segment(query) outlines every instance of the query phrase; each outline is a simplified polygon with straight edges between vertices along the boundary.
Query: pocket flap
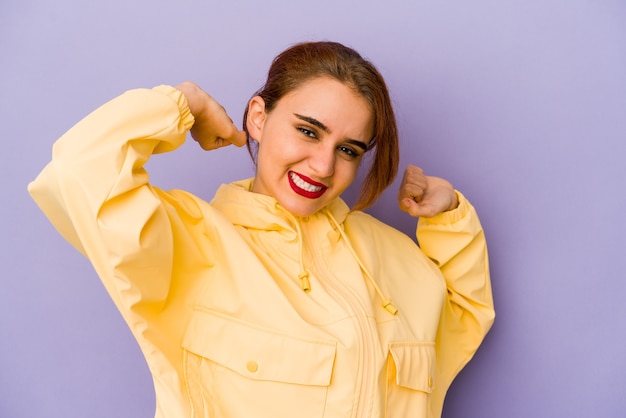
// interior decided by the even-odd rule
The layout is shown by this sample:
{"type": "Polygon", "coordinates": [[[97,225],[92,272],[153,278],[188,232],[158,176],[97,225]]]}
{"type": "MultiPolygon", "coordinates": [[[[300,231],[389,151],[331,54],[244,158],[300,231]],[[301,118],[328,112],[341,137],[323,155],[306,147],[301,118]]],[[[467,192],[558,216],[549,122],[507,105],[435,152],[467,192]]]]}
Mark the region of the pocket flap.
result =
{"type": "Polygon", "coordinates": [[[396,384],[405,387],[415,390],[431,393],[434,383],[435,350],[435,346],[434,342],[404,342],[400,343],[390,343],[389,349],[396,367],[396,384]]]}
{"type": "Polygon", "coordinates": [[[281,334],[217,312],[196,310],[193,314],[183,339],[183,346],[186,350],[226,367],[237,373],[252,379],[321,386],[329,386],[336,352],[336,342],[322,340],[310,340],[281,334]]]}

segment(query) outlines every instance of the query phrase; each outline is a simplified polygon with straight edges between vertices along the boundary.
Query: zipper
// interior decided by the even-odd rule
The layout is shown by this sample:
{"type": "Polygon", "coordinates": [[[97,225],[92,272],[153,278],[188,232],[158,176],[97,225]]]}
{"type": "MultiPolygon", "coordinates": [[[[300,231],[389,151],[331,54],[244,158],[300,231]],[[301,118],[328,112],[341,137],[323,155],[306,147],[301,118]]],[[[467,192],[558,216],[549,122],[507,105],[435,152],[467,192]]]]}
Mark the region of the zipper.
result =
{"type": "MultiPolygon", "coordinates": [[[[324,279],[332,297],[347,311],[351,314],[356,325],[358,341],[360,342],[357,347],[359,364],[363,366],[358,368],[357,385],[353,406],[353,412],[352,417],[356,418],[367,417],[372,408],[374,396],[376,378],[376,373],[374,365],[376,353],[374,339],[375,335],[367,319],[367,311],[357,296],[346,286],[334,279],[333,274],[326,269],[326,262],[321,259],[321,251],[313,248],[306,249],[321,276],[320,279],[324,279]]],[[[310,242],[309,237],[308,225],[303,225],[302,232],[306,242],[310,242]]],[[[349,244],[344,242],[344,246],[349,244]]]]}

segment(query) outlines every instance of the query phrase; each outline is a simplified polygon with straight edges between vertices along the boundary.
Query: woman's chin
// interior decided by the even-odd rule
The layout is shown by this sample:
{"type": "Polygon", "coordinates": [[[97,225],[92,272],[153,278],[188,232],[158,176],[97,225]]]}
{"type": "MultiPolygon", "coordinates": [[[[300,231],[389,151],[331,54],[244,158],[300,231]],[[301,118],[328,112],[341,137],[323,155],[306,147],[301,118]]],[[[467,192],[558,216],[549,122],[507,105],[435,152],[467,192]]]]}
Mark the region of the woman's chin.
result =
{"type": "Polygon", "coordinates": [[[300,217],[305,217],[310,216],[314,214],[319,211],[322,207],[322,202],[309,203],[297,202],[279,202],[287,211],[293,215],[300,217]]]}

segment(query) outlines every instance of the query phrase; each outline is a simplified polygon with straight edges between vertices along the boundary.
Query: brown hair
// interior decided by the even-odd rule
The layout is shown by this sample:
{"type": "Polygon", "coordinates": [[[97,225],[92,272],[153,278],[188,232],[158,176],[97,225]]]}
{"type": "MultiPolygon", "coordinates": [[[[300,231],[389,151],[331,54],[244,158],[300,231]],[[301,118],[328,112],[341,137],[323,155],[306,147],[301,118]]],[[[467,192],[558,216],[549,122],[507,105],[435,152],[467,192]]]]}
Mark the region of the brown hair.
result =
{"type": "MultiPolygon", "coordinates": [[[[370,104],[374,117],[374,135],[368,150],[375,149],[375,154],[356,203],[353,209],[363,209],[373,204],[384,190],[394,179],[397,172],[399,156],[397,126],[387,87],[382,76],[373,65],[354,50],[336,42],[308,42],[294,45],[277,56],[270,67],[265,85],[253,95],[264,99],[266,112],[271,112],[281,98],[311,79],[324,76],[333,78],[351,87],[370,104]]],[[[256,150],[252,147],[253,142],[248,134],[247,147],[254,161],[256,150]]],[[[247,108],[243,120],[243,129],[247,131],[247,108]]]]}

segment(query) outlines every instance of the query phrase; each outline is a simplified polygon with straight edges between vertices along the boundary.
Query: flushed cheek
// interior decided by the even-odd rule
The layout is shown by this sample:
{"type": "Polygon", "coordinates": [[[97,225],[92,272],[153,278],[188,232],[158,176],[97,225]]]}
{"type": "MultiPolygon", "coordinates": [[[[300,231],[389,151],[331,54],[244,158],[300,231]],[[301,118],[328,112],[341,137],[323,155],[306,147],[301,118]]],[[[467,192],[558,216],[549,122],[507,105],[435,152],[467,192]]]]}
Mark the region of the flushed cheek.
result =
{"type": "Polygon", "coordinates": [[[336,188],[340,189],[339,195],[352,184],[355,178],[359,166],[355,164],[354,166],[349,166],[337,172],[335,178],[335,184],[336,188]]]}

